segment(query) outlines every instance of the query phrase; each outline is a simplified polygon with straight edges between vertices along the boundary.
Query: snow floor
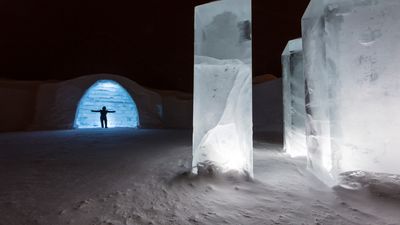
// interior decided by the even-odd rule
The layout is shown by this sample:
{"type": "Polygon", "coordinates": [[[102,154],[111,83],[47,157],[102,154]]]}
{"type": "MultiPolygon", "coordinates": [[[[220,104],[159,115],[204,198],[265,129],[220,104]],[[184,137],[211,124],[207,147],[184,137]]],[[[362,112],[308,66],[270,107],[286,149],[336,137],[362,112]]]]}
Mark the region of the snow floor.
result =
{"type": "Polygon", "coordinates": [[[333,189],[326,187],[307,171],[305,159],[292,159],[280,152],[282,145],[272,136],[260,135],[265,141],[256,138],[254,156],[255,180],[251,182],[231,177],[208,177],[194,178],[187,175],[191,162],[191,131],[175,130],[92,129],[83,130],[13,133],[0,134],[0,225],[7,225],[51,225],[74,224],[90,225],[105,224],[159,224],[163,225],[198,224],[252,224],[256,225],[269,224],[318,224],[325,225],[352,224],[369,225],[400,224],[400,198],[396,198],[392,191],[381,193],[375,184],[374,189],[368,188],[366,175],[360,176],[364,182],[361,189],[354,190],[337,187],[333,189]]]}

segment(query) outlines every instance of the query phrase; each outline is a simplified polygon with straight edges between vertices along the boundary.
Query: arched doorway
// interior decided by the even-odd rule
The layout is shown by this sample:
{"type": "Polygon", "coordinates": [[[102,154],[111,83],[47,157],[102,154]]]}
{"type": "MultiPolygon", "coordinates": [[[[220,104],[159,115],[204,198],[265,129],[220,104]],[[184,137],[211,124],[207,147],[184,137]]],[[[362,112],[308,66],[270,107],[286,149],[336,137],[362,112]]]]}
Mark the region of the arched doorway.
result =
{"type": "Polygon", "coordinates": [[[88,89],[81,99],[77,108],[74,125],[74,128],[97,128],[101,127],[100,120],[100,114],[90,110],[99,110],[104,106],[106,106],[108,110],[116,111],[116,113],[110,113],[107,115],[109,128],[124,127],[137,128],[139,125],[139,120],[138,111],[135,102],[125,88],[124,88],[118,83],[112,80],[99,80],[88,89]]]}

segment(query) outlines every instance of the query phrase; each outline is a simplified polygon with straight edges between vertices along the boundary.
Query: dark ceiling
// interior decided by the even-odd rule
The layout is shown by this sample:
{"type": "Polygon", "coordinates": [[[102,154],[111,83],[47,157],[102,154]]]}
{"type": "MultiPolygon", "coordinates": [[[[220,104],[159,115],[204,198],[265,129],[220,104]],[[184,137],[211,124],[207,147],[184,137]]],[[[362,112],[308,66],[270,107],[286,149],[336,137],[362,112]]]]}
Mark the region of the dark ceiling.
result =
{"type": "MultiPolygon", "coordinates": [[[[146,86],[163,89],[192,90],[193,50],[193,9],[195,5],[211,2],[187,0],[176,1],[154,0],[130,1],[80,0],[1,0],[0,5],[0,78],[26,80],[61,80],[94,73],[110,73],[124,75],[146,86]]],[[[253,0],[253,59],[254,75],[270,73],[280,76],[280,55],[288,40],[301,36],[300,20],[309,0],[280,0],[276,1],[260,0],[253,0]]]]}

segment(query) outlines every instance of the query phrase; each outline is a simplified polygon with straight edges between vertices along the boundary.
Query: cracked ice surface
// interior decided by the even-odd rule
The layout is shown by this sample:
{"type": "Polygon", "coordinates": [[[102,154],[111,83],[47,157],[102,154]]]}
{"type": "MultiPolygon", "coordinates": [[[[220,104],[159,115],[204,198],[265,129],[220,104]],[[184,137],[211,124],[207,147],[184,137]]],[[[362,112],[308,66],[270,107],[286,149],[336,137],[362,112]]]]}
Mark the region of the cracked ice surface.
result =
{"type": "Polygon", "coordinates": [[[305,81],[303,71],[303,62],[302,39],[294,39],[296,40],[289,41],[282,55],[283,77],[283,88],[284,110],[284,148],[287,153],[293,157],[307,156],[305,123],[306,118],[305,105],[305,81]]]}
{"type": "Polygon", "coordinates": [[[399,77],[400,67],[400,12],[400,1],[394,0],[356,0],[350,1],[340,0],[312,0],[302,20],[305,64],[305,74],[307,89],[307,140],[310,166],[319,177],[330,185],[338,182],[338,175],[345,172],[360,170],[379,173],[400,174],[400,169],[398,165],[400,141],[398,134],[400,127],[400,105],[400,81],[399,77]]]}
{"type": "Polygon", "coordinates": [[[251,59],[251,5],[249,0],[229,0],[210,3],[196,7],[195,24],[195,54],[194,79],[194,95],[193,172],[197,173],[199,169],[207,169],[211,167],[221,173],[233,171],[252,176],[253,172],[252,143],[252,82],[251,59]]]}

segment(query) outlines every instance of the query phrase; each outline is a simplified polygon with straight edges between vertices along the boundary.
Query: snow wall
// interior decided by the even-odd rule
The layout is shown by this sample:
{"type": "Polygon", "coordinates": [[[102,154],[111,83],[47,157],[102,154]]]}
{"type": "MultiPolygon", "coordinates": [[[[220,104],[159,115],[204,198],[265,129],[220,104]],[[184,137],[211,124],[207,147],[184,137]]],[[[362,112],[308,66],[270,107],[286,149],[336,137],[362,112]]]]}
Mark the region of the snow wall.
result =
{"type": "MultiPolygon", "coordinates": [[[[71,129],[66,126],[59,128],[50,124],[42,127],[35,115],[38,112],[36,104],[37,102],[48,108],[55,104],[46,103],[46,101],[54,101],[54,98],[43,94],[46,90],[39,91],[47,99],[38,100],[37,94],[42,84],[46,88],[56,87],[60,89],[60,83],[56,82],[40,82],[0,81],[0,97],[2,104],[2,110],[0,110],[0,132],[22,131],[29,129],[43,130],[44,129],[71,129]]],[[[273,132],[280,135],[283,129],[282,114],[282,88],[281,79],[275,79],[257,83],[253,85],[253,128],[255,133],[273,132]]],[[[150,90],[149,92],[162,102],[161,116],[157,113],[152,121],[156,121],[155,126],[148,126],[148,128],[153,127],[159,128],[160,126],[169,129],[192,129],[193,109],[193,94],[174,91],[150,90]]],[[[122,76],[104,74],[85,82],[88,87],[95,83],[99,79],[118,79],[122,76]]],[[[159,110],[159,101],[155,101],[157,106],[153,106],[159,110]]],[[[78,89],[84,94],[88,90],[78,89]]],[[[136,104],[139,101],[135,98],[133,98],[136,104]]],[[[47,113],[47,117],[55,117],[47,113]]],[[[81,100],[76,96],[77,102],[81,100]]],[[[57,92],[53,89],[52,93],[57,92]]],[[[43,108],[40,112],[44,112],[43,108]]],[[[119,83],[121,81],[115,80],[119,83]]],[[[133,82],[129,80],[128,83],[133,82]]],[[[73,124],[74,120],[70,122],[73,124]]]]}
{"type": "Polygon", "coordinates": [[[3,81],[0,81],[0,99],[1,103],[0,118],[0,132],[15,131],[24,130],[32,123],[34,118],[36,98],[35,98],[37,90],[41,83],[39,82],[3,81]]]}
{"type": "Polygon", "coordinates": [[[400,156],[400,141],[398,134],[400,127],[400,109],[399,105],[400,97],[400,41],[400,0],[381,0],[377,1],[355,0],[312,0],[302,19],[304,59],[304,65],[307,94],[306,98],[307,120],[307,140],[309,160],[309,165],[317,176],[328,184],[333,185],[339,183],[341,174],[359,170],[369,172],[392,174],[400,174],[399,160],[400,156]]]}
{"type": "Polygon", "coordinates": [[[69,129],[73,128],[78,105],[81,99],[89,88],[99,80],[111,80],[116,82],[124,88],[130,95],[136,104],[138,111],[140,124],[140,128],[157,128],[162,127],[161,115],[162,109],[162,101],[160,96],[156,93],[147,89],[146,89],[129,79],[121,76],[108,74],[98,74],[79,77],[79,78],[56,83],[48,83],[40,86],[37,94],[35,118],[31,127],[33,129],[69,129]]]}

